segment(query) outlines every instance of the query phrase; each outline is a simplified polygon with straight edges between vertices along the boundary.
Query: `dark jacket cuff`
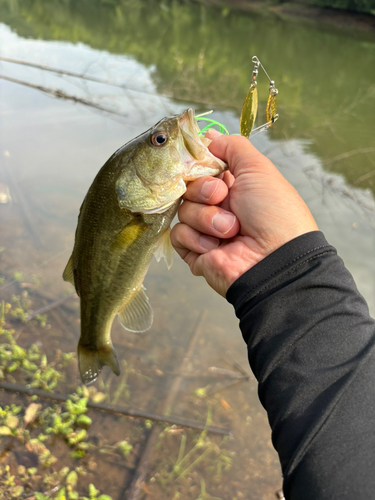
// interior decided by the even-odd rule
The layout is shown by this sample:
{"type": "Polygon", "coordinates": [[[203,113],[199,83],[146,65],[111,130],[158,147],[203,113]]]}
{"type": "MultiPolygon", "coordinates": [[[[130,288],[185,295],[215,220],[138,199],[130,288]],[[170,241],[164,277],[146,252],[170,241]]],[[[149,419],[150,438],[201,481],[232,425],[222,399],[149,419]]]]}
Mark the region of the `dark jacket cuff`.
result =
{"type": "Polygon", "coordinates": [[[239,316],[242,304],[247,303],[254,297],[262,292],[266,287],[268,288],[274,284],[280,283],[285,275],[290,273],[293,268],[297,268],[305,262],[316,257],[320,254],[327,252],[336,252],[335,248],[330,245],[321,231],[313,231],[300,236],[287,243],[266,257],[260,262],[237,279],[229,288],[226,295],[227,300],[235,307],[237,318],[239,316]]]}

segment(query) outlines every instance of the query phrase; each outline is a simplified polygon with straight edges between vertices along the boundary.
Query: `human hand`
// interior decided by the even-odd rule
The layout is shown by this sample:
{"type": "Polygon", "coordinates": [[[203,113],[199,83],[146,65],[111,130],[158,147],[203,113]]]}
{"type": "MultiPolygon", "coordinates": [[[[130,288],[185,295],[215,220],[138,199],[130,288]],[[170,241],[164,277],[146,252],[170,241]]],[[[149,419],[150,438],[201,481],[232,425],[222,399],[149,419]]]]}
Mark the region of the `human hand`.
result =
{"type": "Polygon", "coordinates": [[[307,206],[294,188],[281,174],[272,163],[255,148],[246,138],[239,136],[226,136],[211,130],[206,135],[212,142],[209,147],[212,153],[228,163],[229,169],[220,178],[204,177],[189,184],[178,213],[180,222],[173,227],[171,234],[171,241],[176,251],[187,263],[194,275],[203,276],[211,287],[224,297],[230,285],[241,275],[274,251],[289,241],[307,232],[319,230],[307,206]]]}

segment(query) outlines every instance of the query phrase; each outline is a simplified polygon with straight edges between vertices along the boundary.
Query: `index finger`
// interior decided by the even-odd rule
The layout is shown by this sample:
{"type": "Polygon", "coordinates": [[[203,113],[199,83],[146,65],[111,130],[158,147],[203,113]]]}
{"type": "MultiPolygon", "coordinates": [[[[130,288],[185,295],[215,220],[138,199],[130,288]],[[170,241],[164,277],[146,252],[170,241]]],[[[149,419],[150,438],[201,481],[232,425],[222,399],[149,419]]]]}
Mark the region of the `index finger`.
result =
{"type": "Polygon", "coordinates": [[[188,184],[187,189],[183,197],[184,200],[211,205],[218,205],[228,196],[228,187],[225,181],[218,178],[208,177],[202,177],[188,184]]]}

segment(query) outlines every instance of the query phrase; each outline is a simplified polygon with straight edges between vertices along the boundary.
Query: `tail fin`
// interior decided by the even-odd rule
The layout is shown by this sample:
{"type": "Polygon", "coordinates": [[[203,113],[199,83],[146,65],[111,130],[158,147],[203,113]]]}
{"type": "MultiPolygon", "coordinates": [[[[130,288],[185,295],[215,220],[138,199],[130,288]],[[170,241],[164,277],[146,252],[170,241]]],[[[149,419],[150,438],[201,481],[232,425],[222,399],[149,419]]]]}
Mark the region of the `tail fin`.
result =
{"type": "Polygon", "coordinates": [[[80,375],[82,380],[85,385],[89,385],[95,381],[100,373],[103,366],[105,365],[109,366],[116,375],[120,375],[120,370],[114,349],[113,349],[112,345],[107,346],[97,349],[91,349],[78,343],[78,360],[80,375]]]}

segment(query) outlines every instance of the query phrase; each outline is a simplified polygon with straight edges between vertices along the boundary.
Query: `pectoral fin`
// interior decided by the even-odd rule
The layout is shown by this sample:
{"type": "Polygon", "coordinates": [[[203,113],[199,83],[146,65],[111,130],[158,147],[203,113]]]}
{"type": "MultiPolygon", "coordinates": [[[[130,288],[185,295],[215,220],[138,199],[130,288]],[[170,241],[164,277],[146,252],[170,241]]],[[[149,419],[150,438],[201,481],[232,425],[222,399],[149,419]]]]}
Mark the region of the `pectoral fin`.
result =
{"type": "Polygon", "coordinates": [[[126,329],[133,332],[143,332],[147,330],[151,327],[153,320],[153,312],[143,286],[142,286],[132,299],[119,313],[119,320],[122,326],[126,329]]]}
{"type": "Polygon", "coordinates": [[[168,228],[163,234],[161,238],[160,238],[154,251],[154,255],[158,263],[164,257],[168,270],[170,269],[173,263],[173,259],[174,251],[171,243],[170,236],[170,228],[168,228]]]}
{"type": "Polygon", "coordinates": [[[63,277],[64,281],[71,283],[74,287],[75,286],[74,279],[73,266],[72,261],[72,257],[71,255],[63,273],[63,277]]]}

